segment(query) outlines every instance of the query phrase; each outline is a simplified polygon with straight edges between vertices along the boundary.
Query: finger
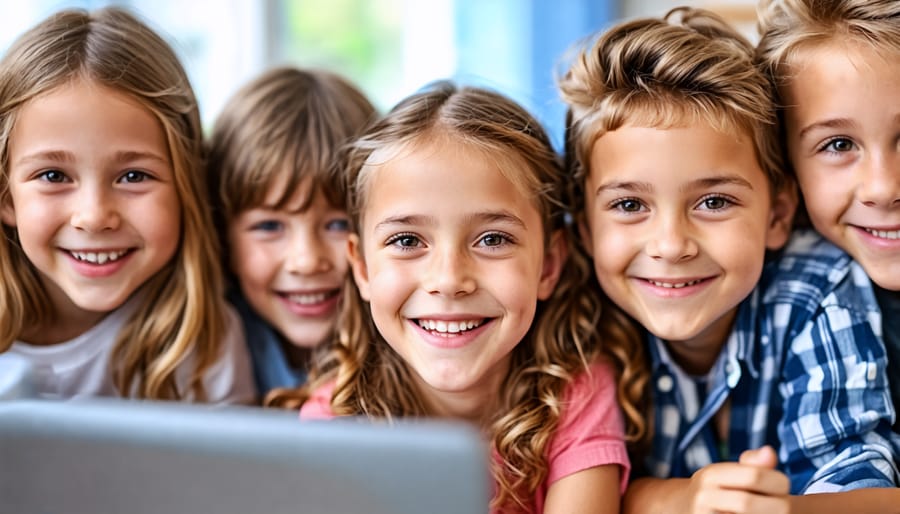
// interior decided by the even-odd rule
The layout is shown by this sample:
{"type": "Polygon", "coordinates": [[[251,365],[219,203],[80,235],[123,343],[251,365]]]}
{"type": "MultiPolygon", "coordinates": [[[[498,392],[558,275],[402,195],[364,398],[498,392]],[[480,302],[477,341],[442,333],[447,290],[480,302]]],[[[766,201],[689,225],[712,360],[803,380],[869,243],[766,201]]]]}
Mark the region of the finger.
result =
{"type": "Polygon", "coordinates": [[[766,445],[757,449],[745,450],[741,455],[739,459],[740,464],[762,467],[773,469],[777,466],[777,456],[774,450],[771,446],[766,445]]]}
{"type": "Polygon", "coordinates": [[[707,466],[698,471],[692,478],[701,488],[716,489],[714,488],[728,489],[752,492],[767,495],[784,495],[789,493],[790,483],[786,475],[776,470],[760,467],[730,462],[728,463],[719,463],[707,466]]]}
{"type": "Polygon", "coordinates": [[[756,494],[745,491],[719,489],[721,490],[705,490],[697,496],[694,512],[717,512],[741,514],[787,514],[789,510],[788,496],[771,496],[756,494]]]}

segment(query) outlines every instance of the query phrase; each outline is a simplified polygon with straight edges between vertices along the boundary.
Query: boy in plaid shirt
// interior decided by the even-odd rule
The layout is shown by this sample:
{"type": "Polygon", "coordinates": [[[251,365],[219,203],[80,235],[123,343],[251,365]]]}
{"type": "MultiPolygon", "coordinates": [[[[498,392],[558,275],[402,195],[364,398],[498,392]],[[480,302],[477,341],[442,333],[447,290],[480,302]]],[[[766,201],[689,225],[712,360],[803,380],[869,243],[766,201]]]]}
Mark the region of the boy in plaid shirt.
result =
{"type": "Polygon", "coordinates": [[[716,16],[701,10],[678,8],[662,19],[633,20],[614,27],[578,56],[560,84],[573,121],[567,139],[577,219],[604,293],[647,329],[653,409],[652,442],[641,466],[649,476],[634,481],[625,497],[625,512],[846,512],[881,511],[887,490],[870,489],[837,495],[809,494],[895,485],[896,475],[890,442],[891,408],[877,302],[864,272],[849,256],[814,233],[790,232],[797,203],[795,186],[783,173],[771,84],[753,62],[753,47],[716,16]]]}

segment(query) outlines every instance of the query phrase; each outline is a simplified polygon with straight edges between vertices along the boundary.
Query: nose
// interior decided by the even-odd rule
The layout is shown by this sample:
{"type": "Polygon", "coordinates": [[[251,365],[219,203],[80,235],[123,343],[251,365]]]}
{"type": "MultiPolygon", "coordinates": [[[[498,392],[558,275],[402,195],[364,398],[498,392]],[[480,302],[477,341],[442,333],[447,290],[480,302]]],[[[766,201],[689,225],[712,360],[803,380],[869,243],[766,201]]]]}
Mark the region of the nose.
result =
{"type": "Polygon", "coordinates": [[[698,246],[691,230],[690,223],[681,216],[671,215],[658,221],[655,227],[655,232],[651,237],[647,245],[647,252],[652,258],[675,263],[692,258],[698,254],[698,246]]]}
{"type": "Polygon", "coordinates": [[[872,156],[865,161],[860,185],[858,191],[858,197],[865,206],[889,208],[900,203],[900,160],[895,153],[893,157],[872,156]]]}
{"type": "Polygon", "coordinates": [[[97,233],[105,231],[116,230],[121,225],[121,218],[119,208],[112,193],[107,191],[100,187],[96,187],[85,191],[74,199],[75,203],[70,221],[72,226],[80,230],[92,233],[97,233]]]}
{"type": "Polygon", "coordinates": [[[431,294],[439,295],[451,298],[470,294],[476,290],[476,281],[472,271],[472,257],[465,252],[455,248],[449,248],[444,251],[435,251],[431,256],[424,287],[431,294]]]}
{"type": "Polygon", "coordinates": [[[285,268],[290,273],[302,275],[311,275],[328,271],[333,268],[332,258],[338,258],[329,254],[327,246],[313,229],[304,227],[298,230],[294,230],[290,237],[285,262],[285,268]]]}

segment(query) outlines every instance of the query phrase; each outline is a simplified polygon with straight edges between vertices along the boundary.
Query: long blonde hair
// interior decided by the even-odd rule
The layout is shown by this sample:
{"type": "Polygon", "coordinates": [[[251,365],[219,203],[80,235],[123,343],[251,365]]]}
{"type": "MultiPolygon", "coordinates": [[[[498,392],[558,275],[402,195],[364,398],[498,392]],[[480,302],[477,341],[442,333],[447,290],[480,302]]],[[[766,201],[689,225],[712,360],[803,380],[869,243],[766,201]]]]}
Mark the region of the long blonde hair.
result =
{"type": "MultiPolygon", "coordinates": [[[[500,392],[501,407],[486,429],[502,462],[494,462],[493,473],[499,486],[494,505],[507,510],[527,509],[547,474],[546,451],[556,429],[567,384],[603,353],[616,354],[611,348],[634,345],[635,332],[625,320],[599,304],[595,296],[587,294],[584,286],[590,282],[591,265],[583,254],[574,251],[568,260],[556,289],[548,300],[539,302],[533,324],[523,340],[513,349],[511,367],[500,392]]],[[[434,138],[451,138],[495,156],[505,177],[529,195],[542,218],[545,245],[555,231],[566,230],[565,180],[559,159],[539,123],[516,103],[497,93],[477,88],[460,88],[444,81],[404,100],[353,144],[346,156],[349,210],[356,232],[368,200],[370,170],[366,160],[375,152],[386,148],[397,149],[434,138]]],[[[301,399],[326,383],[336,383],[330,405],[335,415],[364,415],[380,418],[430,415],[418,392],[409,367],[387,344],[374,326],[367,303],[361,299],[351,277],[347,280],[339,320],[339,339],[320,354],[301,399]]]]}
{"type": "MultiPolygon", "coordinates": [[[[158,399],[180,399],[189,395],[198,400],[206,399],[202,381],[204,371],[217,359],[224,332],[221,304],[222,291],[217,244],[209,211],[202,200],[206,193],[203,171],[202,133],[197,103],[186,75],[171,47],[149,27],[125,10],[109,7],[91,13],[81,10],[64,10],[52,15],[19,37],[0,63],[0,202],[11,202],[8,186],[9,140],[21,106],[71,81],[83,78],[126,93],[155,115],[164,129],[174,173],[173,178],[183,214],[179,246],[173,259],[141,288],[144,302],[121,330],[111,357],[115,385],[122,395],[158,399]],[[194,368],[185,389],[175,381],[175,369],[189,358],[194,368]]],[[[26,328],[54,322],[55,314],[34,268],[19,245],[15,228],[3,225],[4,237],[0,244],[0,349],[5,352],[26,328]]]]}
{"type": "MultiPolygon", "coordinates": [[[[571,206],[576,222],[583,223],[585,214],[585,182],[590,172],[593,145],[602,135],[628,124],[665,128],[703,121],[725,133],[750,135],[757,159],[768,176],[773,195],[787,185],[772,98],[772,88],[765,74],[753,63],[753,46],[719,17],[705,10],[681,7],[671,10],[664,18],[642,18],[621,23],[611,28],[579,50],[559,84],[563,99],[569,106],[566,134],[566,171],[569,178],[571,206]]],[[[649,364],[642,348],[623,352],[629,382],[620,386],[620,400],[632,427],[632,456],[638,456],[647,449],[653,430],[652,404],[645,391],[649,378],[649,364]]]]}

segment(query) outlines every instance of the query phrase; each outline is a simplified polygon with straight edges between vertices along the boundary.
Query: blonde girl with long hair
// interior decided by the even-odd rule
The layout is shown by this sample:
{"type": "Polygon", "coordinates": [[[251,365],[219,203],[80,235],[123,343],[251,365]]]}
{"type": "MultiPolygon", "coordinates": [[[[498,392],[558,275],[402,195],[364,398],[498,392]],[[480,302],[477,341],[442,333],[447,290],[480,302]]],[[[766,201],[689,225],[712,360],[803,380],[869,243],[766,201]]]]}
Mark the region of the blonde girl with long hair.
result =
{"type": "Polygon", "coordinates": [[[582,289],[590,282],[590,265],[571,243],[565,220],[565,182],[558,157],[538,122],[517,104],[495,92],[442,82],[407,98],[351,145],[346,162],[352,230],[349,251],[354,282],[348,281],[339,322],[339,338],[318,362],[306,391],[300,419],[355,415],[373,418],[442,417],[466,420],[480,427],[492,445],[496,495],[492,503],[493,512],[617,512],[629,471],[623,419],[617,400],[620,357],[636,335],[625,319],[582,289]]]}
{"type": "Polygon", "coordinates": [[[18,38],[0,63],[0,206],[4,235],[0,251],[0,351],[23,355],[32,364],[38,393],[46,397],[117,396],[156,399],[251,403],[255,396],[244,340],[236,315],[224,306],[215,232],[205,198],[201,125],[197,103],[186,75],[171,47],[138,18],[116,7],[94,11],[66,10],[53,14],[18,38]]]}

